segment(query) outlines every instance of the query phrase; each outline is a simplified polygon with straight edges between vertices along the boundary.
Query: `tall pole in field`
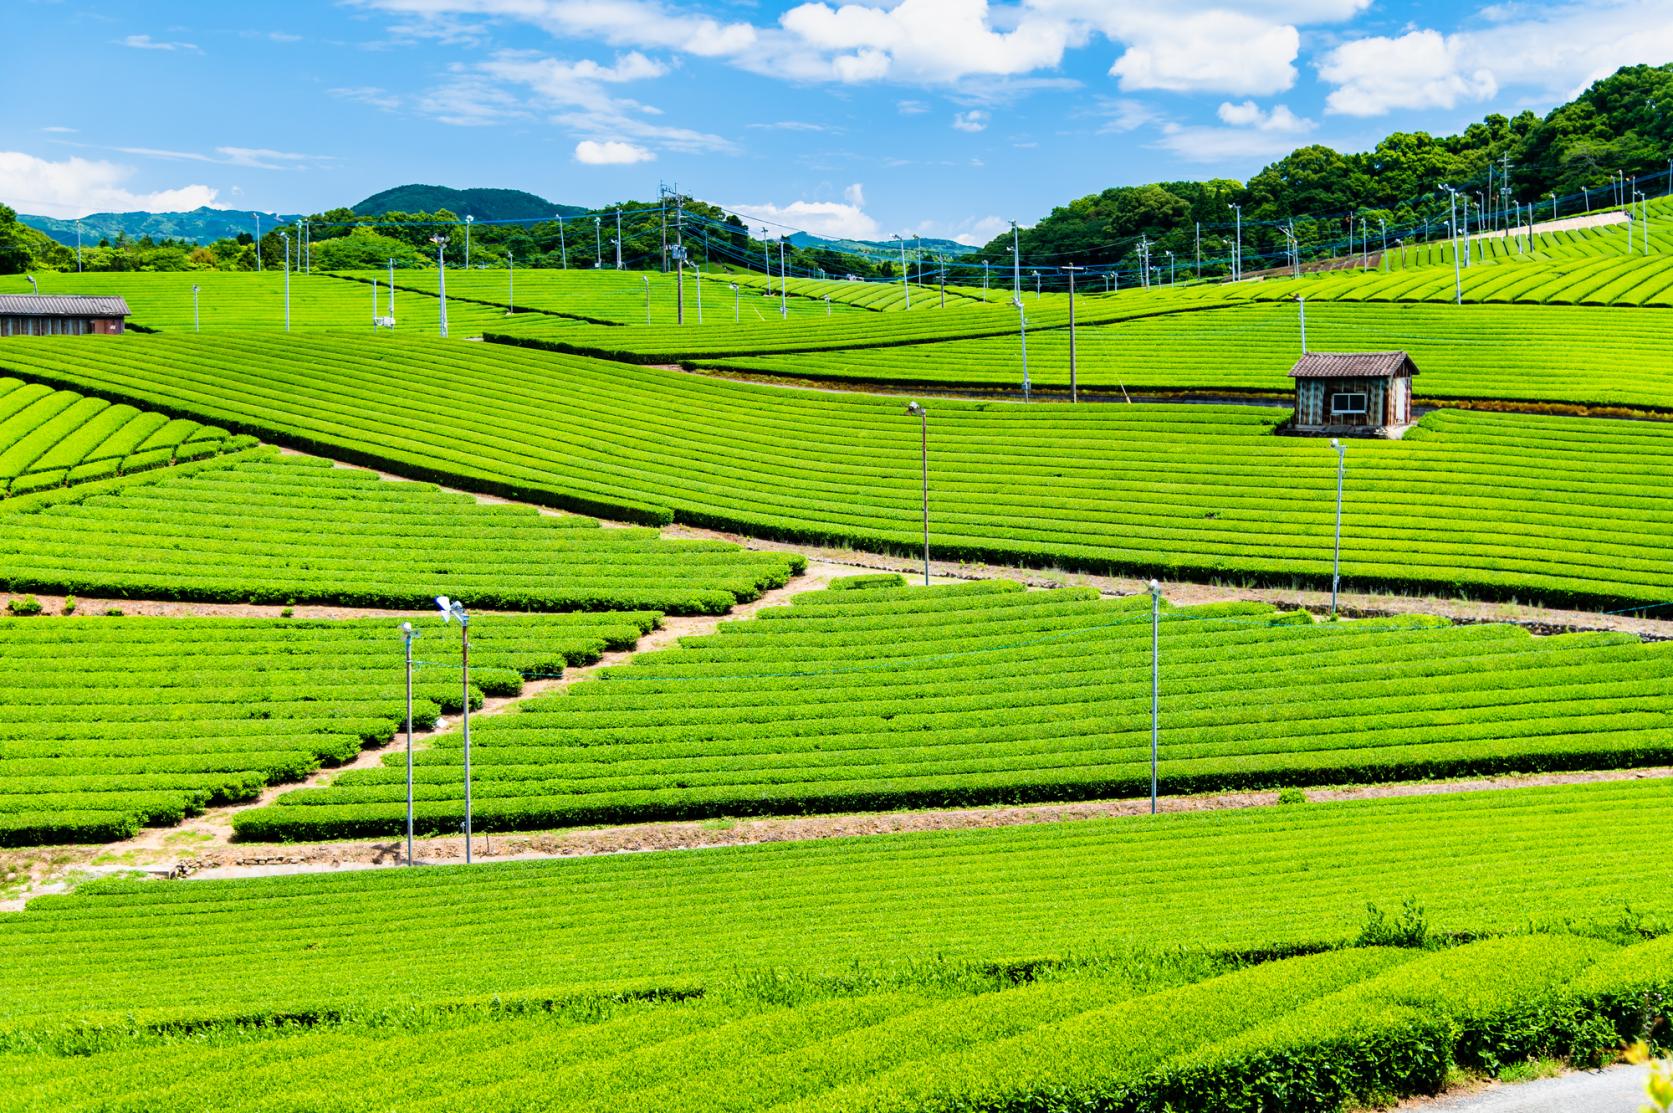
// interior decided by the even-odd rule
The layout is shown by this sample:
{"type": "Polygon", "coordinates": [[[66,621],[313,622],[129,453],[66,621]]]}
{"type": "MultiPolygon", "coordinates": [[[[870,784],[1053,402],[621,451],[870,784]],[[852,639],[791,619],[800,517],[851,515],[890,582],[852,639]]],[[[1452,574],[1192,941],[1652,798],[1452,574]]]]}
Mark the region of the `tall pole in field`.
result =
{"type": "Polygon", "coordinates": [[[1232,270],[1232,277],[1234,281],[1240,280],[1242,259],[1241,244],[1241,204],[1229,204],[1228,207],[1234,211],[1236,219],[1235,254],[1232,270]]]}
{"type": "Polygon", "coordinates": [[[1061,267],[1068,275],[1069,315],[1069,374],[1072,403],[1078,401],[1077,373],[1077,344],[1075,306],[1075,272],[1086,268],[1073,264],[1061,267]]]}
{"type": "MultiPolygon", "coordinates": [[[[734,282],[729,284],[734,293],[735,301],[735,324],[740,321],[741,305],[741,297],[739,284],[734,282]]],[[[648,277],[647,280],[646,278],[648,288],[648,277]]]]}
{"type": "Polygon", "coordinates": [[[439,336],[447,339],[448,331],[445,282],[445,261],[444,250],[448,240],[445,236],[437,235],[430,238],[437,247],[438,269],[439,307],[439,336]]]}
{"type": "Polygon", "coordinates": [[[602,269],[602,249],[601,226],[601,218],[595,215],[595,270],[602,269]]]}
{"type": "Polygon", "coordinates": [[[388,314],[392,323],[395,318],[395,287],[393,275],[394,267],[394,260],[390,257],[387,261],[388,273],[388,314]]]}
{"type": "Polygon", "coordinates": [[[472,861],[472,820],[470,746],[470,704],[468,616],[461,602],[438,595],[436,602],[446,623],[456,619],[461,627],[462,710],[465,860],[468,866],[472,861]]]}
{"type": "Polygon", "coordinates": [[[1461,289],[1461,264],[1459,259],[1457,231],[1457,212],[1456,208],[1457,198],[1456,190],[1449,186],[1441,186],[1448,191],[1450,208],[1449,231],[1452,237],[1455,268],[1455,304],[1462,305],[1461,289]]]}
{"type": "Polygon", "coordinates": [[[900,253],[903,291],[905,302],[905,309],[910,310],[910,293],[909,274],[904,246],[904,238],[897,234],[894,238],[898,240],[900,253]]]}
{"type": "Polygon", "coordinates": [[[921,436],[922,511],[923,531],[923,555],[924,583],[926,587],[930,586],[929,496],[929,482],[927,462],[927,411],[920,403],[913,401],[908,404],[906,413],[920,417],[921,436]]]}
{"type": "Polygon", "coordinates": [[[785,238],[780,235],[779,242],[780,269],[781,319],[787,319],[787,274],[785,248],[785,238]]]}
{"type": "Polygon", "coordinates": [[[1159,581],[1152,579],[1149,584],[1152,601],[1152,658],[1151,775],[1151,814],[1156,814],[1158,809],[1159,708],[1159,614],[1161,597],[1159,581]]]}
{"type": "Polygon", "coordinates": [[[257,267],[258,273],[262,273],[263,269],[261,250],[260,212],[253,214],[255,222],[255,243],[257,267]]]}
{"type": "Polygon", "coordinates": [[[622,248],[621,210],[618,205],[615,214],[616,225],[615,250],[615,267],[618,271],[623,269],[622,248]]]}
{"type": "Polygon", "coordinates": [[[770,229],[764,226],[761,229],[763,253],[763,271],[766,281],[766,290],[770,294],[771,286],[770,247],[769,243],[770,229]]]}
{"type": "Polygon", "coordinates": [[[474,215],[467,215],[465,218],[465,228],[466,234],[464,266],[468,272],[471,264],[471,232],[474,219],[474,215]]]}
{"type": "Polygon", "coordinates": [[[560,235],[560,246],[561,268],[567,270],[567,250],[564,221],[562,216],[559,213],[556,218],[560,235]]]}
{"type": "Polygon", "coordinates": [[[1337,616],[1338,597],[1340,576],[1340,563],[1343,493],[1345,474],[1345,445],[1338,439],[1332,439],[1331,446],[1338,454],[1338,466],[1336,500],[1335,534],[1331,599],[1331,617],[1333,621],[1337,616]]]}
{"type": "Polygon", "coordinates": [[[405,651],[406,697],[406,863],[410,868],[413,864],[414,807],[413,776],[413,672],[412,641],[418,634],[410,622],[402,622],[399,628],[404,640],[405,651]]]}
{"type": "Polygon", "coordinates": [[[201,332],[199,309],[199,297],[200,287],[195,283],[192,288],[193,292],[194,316],[194,332],[201,332]]]}
{"type": "Polygon", "coordinates": [[[510,314],[515,314],[514,293],[514,256],[512,251],[508,249],[507,254],[508,278],[508,310],[510,314]]]}
{"type": "Polygon", "coordinates": [[[1298,295],[1295,299],[1298,305],[1301,351],[1302,355],[1308,354],[1305,311],[1305,295],[1298,295]]]}
{"type": "Polygon", "coordinates": [[[284,277],[285,319],[285,330],[290,332],[290,246],[289,233],[281,230],[280,234],[285,246],[284,277]]]}

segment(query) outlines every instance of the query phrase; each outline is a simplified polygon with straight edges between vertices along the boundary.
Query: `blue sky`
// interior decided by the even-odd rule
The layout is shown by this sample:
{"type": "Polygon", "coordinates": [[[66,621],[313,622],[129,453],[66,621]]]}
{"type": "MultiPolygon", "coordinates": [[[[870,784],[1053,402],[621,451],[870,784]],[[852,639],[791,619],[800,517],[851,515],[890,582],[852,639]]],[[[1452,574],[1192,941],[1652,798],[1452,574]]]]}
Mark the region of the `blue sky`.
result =
{"type": "Polygon", "coordinates": [[[880,237],[900,232],[984,241],[1012,218],[1030,224],[1056,204],[1106,186],[1172,178],[1243,177],[1303,142],[1362,149],[1393,129],[1455,130],[1489,111],[1545,110],[1624,63],[1673,61],[1673,2],[1666,0],[1484,5],[1410,0],[842,0],[792,4],[727,0],[365,0],[269,2],[9,0],[9,59],[0,80],[0,200],[26,212],[68,217],[105,209],[219,207],[317,211],[405,182],[520,188],[579,206],[654,196],[659,180],[757,218],[826,234],[880,237]]]}

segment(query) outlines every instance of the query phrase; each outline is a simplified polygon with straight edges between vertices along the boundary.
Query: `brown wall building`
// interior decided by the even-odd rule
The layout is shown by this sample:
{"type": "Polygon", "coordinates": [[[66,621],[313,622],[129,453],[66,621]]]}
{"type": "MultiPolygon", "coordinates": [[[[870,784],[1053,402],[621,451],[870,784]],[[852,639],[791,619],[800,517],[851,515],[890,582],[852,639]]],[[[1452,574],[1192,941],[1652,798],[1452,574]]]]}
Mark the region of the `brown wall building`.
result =
{"type": "Polygon", "coordinates": [[[0,295],[0,337],[24,335],[113,335],[123,333],[130,310],[123,298],[118,296],[32,295],[0,295]]]}

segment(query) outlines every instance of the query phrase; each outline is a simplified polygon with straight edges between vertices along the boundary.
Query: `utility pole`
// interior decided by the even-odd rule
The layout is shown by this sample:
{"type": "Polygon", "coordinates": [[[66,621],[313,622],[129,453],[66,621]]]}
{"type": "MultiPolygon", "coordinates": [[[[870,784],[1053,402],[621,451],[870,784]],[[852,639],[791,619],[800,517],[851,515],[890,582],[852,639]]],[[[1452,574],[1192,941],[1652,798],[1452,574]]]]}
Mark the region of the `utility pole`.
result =
{"type": "Polygon", "coordinates": [[[1075,306],[1075,273],[1086,268],[1082,266],[1070,264],[1061,267],[1068,275],[1069,315],[1069,377],[1071,392],[1071,402],[1078,402],[1077,367],[1077,344],[1075,306]]]}
{"type": "Polygon", "coordinates": [[[616,225],[615,252],[615,267],[618,271],[623,270],[621,209],[618,205],[615,213],[616,225]]]}
{"type": "Polygon", "coordinates": [[[668,252],[666,212],[666,200],[667,186],[659,181],[659,215],[661,227],[661,261],[660,268],[662,272],[666,273],[668,252]]]}
{"type": "Polygon", "coordinates": [[[567,270],[567,251],[564,221],[560,213],[556,217],[558,225],[560,236],[561,269],[567,270]]]}
{"type": "Polygon", "coordinates": [[[787,320],[788,311],[787,306],[787,279],[785,245],[786,236],[781,235],[779,239],[780,268],[781,320],[787,320]]]}
{"type": "Polygon", "coordinates": [[[898,240],[900,253],[903,291],[905,299],[905,309],[910,310],[910,295],[909,274],[904,247],[904,237],[898,234],[894,238],[898,240]]]}
{"type": "Polygon", "coordinates": [[[1449,186],[1443,184],[1449,195],[1449,204],[1450,208],[1449,231],[1452,237],[1455,268],[1455,298],[1456,304],[1462,305],[1461,290],[1461,266],[1458,254],[1457,225],[1457,197],[1456,190],[1449,186]]]}
{"type": "Polygon", "coordinates": [[[1233,281],[1241,281],[1242,256],[1241,247],[1241,204],[1232,204],[1227,206],[1235,212],[1236,220],[1235,255],[1232,270],[1233,281]]]}

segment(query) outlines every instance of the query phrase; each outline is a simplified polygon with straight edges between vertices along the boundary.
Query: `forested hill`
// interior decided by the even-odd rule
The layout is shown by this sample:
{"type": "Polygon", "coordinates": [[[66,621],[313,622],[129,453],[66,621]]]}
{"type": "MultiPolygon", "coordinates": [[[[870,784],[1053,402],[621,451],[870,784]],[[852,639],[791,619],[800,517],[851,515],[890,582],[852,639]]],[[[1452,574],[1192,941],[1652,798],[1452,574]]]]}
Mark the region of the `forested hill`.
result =
{"type": "MultiPolygon", "coordinates": [[[[1625,67],[1541,118],[1529,110],[1512,117],[1493,113],[1456,136],[1435,137],[1423,132],[1391,134],[1370,151],[1346,155],[1319,144],[1302,147],[1242,183],[1226,179],[1116,187],[1069,202],[1020,234],[1022,259],[1137,266],[1140,238],[1150,241],[1150,261],[1166,270],[1166,253],[1171,250],[1181,265],[1194,262],[1197,223],[1204,225],[1204,258],[1225,255],[1233,204],[1242,208],[1244,246],[1253,267],[1255,255],[1280,256],[1287,246],[1283,226],[1292,221],[1303,255],[1328,253],[1348,236],[1347,220],[1362,218],[1374,238],[1381,219],[1391,229],[1420,225],[1426,219],[1439,229],[1448,216],[1448,196],[1441,185],[1512,201],[1539,202],[1548,216],[1551,192],[1597,203],[1615,173],[1654,179],[1638,184],[1650,196],[1667,192],[1673,148],[1673,65],[1625,67]]],[[[1009,264],[1013,239],[1008,231],[987,244],[976,257],[1009,264]]]]}
{"type": "Polygon", "coordinates": [[[378,216],[393,212],[424,213],[445,210],[484,221],[511,220],[548,220],[559,214],[566,217],[586,211],[576,206],[559,204],[522,190],[490,188],[458,189],[437,185],[409,184],[386,189],[352,206],[353,213],[362,216],[378,216]]]}

